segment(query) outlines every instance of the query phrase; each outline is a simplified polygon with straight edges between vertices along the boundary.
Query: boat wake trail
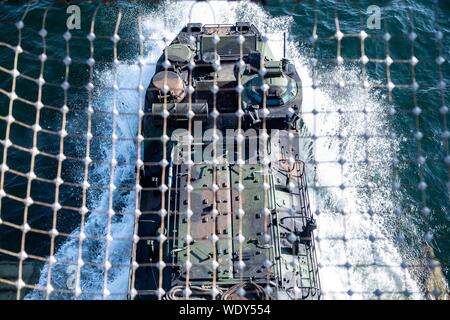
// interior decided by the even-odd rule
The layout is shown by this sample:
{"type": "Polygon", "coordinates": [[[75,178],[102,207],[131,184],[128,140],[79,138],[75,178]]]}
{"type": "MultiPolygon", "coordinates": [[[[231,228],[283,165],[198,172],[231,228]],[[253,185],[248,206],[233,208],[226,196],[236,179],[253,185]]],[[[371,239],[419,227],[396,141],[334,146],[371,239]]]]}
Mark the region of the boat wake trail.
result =
{"type": "MultiPolygon", "coordinates": [[[[387,230],[385,220],[395,208],[395,202],[390,195],[391,173],[388,168],[390,160],[395,157],[396,145],[379,135],[390,125],[383,117],[386,106],[372,88],[371,80],[365,79],[370,87],[345,86],[337,91],[334,83],[362,83],[357,69],[342,67],[331,70],[315,70],[315,79],[326,84],[312,90],[312,72],[307,55],[303,53],[298,44],[289,43],[289,57],[295,61],[304,85],[303,119],[305,140],[303,160],[316,165],[309,165],[312,190],[312,205],[318,221],[318,248],[321,282],[326,298],[369,298],[382,291],[382,298],[393,298],[403,291],[418,292],[417,284],[407,270],[400,268],[402,258],[394,242],[394,236],[387,230]],[[369,184],[370,191],[355,187],[369,184]],[[367,132],[371,139],[363,138],[367,132]],[[310,135],[317,137],[311,142],[310,135]]],[[[85,264],[81,269],[80,280],[81,298],[102,298],[105,287],[104,265],[107,258],[113,265],[106,280],[109,298],[126,298],[133,231],[135,191],[113,191],[114,211],[124,215],[114,215],[110,232],[113,239],[109,248],[109,257],[106,257],[106,239],[108,227],[109,190],[90,191],[88,198],[91,211],[85,225],[86,238],[82,247],[82,258],[85,264]]],[[[142,25],[145,37],[171,40],[187,22],[218,23],[251,22],[274,43],[270,47],[279,49],[274,54],[281,58],[283,52],[282,37],[294,21],[289,17],[272,17],[256,4],[248,2],[230,3],[222,1],[198,2],[167,1],[143,18],[142,25]]],[[[117,186],[134,186],[136,153],[135,140],[116,140],[115,153],[118,164],[115,170],[114,181],[109,181],[112,146],[110,139],[98,142],[97,158],[105,160],[104,164],[95,166],[89,175],[98,183],[107,186],[112,182],[117,186]]],[[[96,79],[98,91],[94,103],[94,110],[111,111],[114,77],[116,73],[119,87],[147,87],[154,70],[149,64],[141,75],[139,64],[134,62],[120,64],[116,69],[97,70],[96,79]]],[[[72,232],[73,237],[61,245],[56,254],[57,263],[52,266],[52,284],[55,289],[74,290],[80,231],[79,227],[72,232]]],[[[117,97],[117,109],[121,112],[138,114],[139,95],[137,90],[119,90],[117,97]]],[[[117,116],[115,120],[117,138],[136,137],[138,116],[117,116]]],[[[150,41],[146,45],[146,61],[154,63],[166,43],[150,41]]],[[[93,125],[107,137],[112,133],[111,117],[93,117],[93,125]]],[[[47,283],[48,265],[42,271],[39,285],[45,287],[47,283]]],[[[51,297],[61,299],[74,297],[71,290],[70,294],[54,293],[51,297]]],[[[44,297],[43,292],[35,290],[26,298],[35,299],[44,297]]]]}
{"type": "Polygon", "coordinates": [[[421,298],[419,286],[407,269],[401,267],[406,258],[396,245],[397,233],[392,222],[398,202],[392,191],[392,185],[396,178],[390,166],[398,151],[398,142],[390,137],[390,124],[387,117],[389,106],[382,102],[387,100],[373,89],[375,82],[367,78],[362,78],[360,71],[357,67],[345,66],[315,70],[315,83],[319,85],[319,89],[313,89],[312,71],[307,67],[312,65],[294,49],[293,53],[304,85],[303,117],[305,134],[313,144],[311,157],[305,161],[310,161],[310,172],[315,172],[312,184],[314,192],[312,201],[318,223],[318,254],[321,267],[321,282],[326,298],[339,299],[367,299],[378,297],[386,299],[421,298]]]}

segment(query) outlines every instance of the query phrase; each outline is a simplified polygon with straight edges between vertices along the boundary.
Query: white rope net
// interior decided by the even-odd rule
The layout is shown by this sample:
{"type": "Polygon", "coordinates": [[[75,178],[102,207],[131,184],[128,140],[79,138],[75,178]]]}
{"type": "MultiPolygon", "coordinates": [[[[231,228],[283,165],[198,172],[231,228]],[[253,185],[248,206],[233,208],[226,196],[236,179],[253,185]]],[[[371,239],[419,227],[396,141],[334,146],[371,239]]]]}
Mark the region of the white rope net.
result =
{"type": "MultiPolygon", "coordinates": [[[[200,3],[182,1],[154,5],[81,3],[81,29],[67,30],[67,5],[32,2],[21,6],[7,2],[0,4],[2,12],[20,12],[20,20],[12,21],[7,13],[0,21],[6,32],[0,38],[0,132],[1,144],[0,207],[0,299],[183,299],[196,298],[221,299],[252,294],[261,299],[275,298],[282,287],[290,288],[283,298],[305,299],[305,291],[325,299],[448,299],[448,287],[442,267],[433,249],[437,246],[436,233],[445,238],[449,228],[435,228],[436,210],[433,201],[445,199],[440,210],[448,215],[450,167],[448,119],[448,22],[443,18],[441,1],[433,2],[427,31],[417,29],[413,18],[419,14],[404,4],[408,34],[394,35],[387,20],[381,19],[381,30],[368,30],[366,8],[355,8],[356,27],[347,28],[348,17],[341,17],[338,2],[333,10],[313,1],[283,1],[269,8],[250,2],[213,1],[200,3]],[[199,142],[195,134],[194,81],[191,73],[186,80],[187,95],[185,157],[180,165],[174,166],[173,120],[169,115],[170,104],[165,96],[159,116],[161,136],[147,136],[143,118],[155,114],[145,108],[147,89],[161,55],[165,72],[172,69],[165,49],[188,22],[215,23],[234,23],[242,21],[254,23],[278,60],[284,56],[293,61],[303,83],[302,128],[282,137],[289,149],[277,165],[293,167],[286,176],[290,204],[306,199],[305,215],[316,217],[315,248],[306,264],[317,264],[318,275],[296,277],[307,272],[298,261],[278,263],[282,252],[264,253],[260,263],[264,281],[254,282],[246,277],[246,263],[258,257],[246,257],[245,216],[261,214],[263,232],[253,237],[274,246],[271,200],[275,193],[273,185],[273,158],[260,152],[257,170],[246,166],[245,136],[240,133],[245,119],[241,101],[244,90],[239,72],[235,89],[237,93],[236,160],[233,175],[223,176],[217,125],[222,123],[217,75],[212,82],[213,104],[209,106],[212,146],[210,163],[196,161],[192,151],[199,142]],[[194,238],[202,232],[190,228],[196,218],[200,192],[211,200],[210,227],[205,238],[194,238]],[[196,244],[207,240],[211,249],[208,258],[209,278],[202,287],[195,280],[196,244]],[[225,286],[220,241],[234,241],[233,274],[225,286]],[[248,181],[251,171],[261,193],[261,212],[246,212],[252,187],[248,181]],[[159,210],[142,208],[143,194],[160,193],[159,210]],[[194,182],[199,164],[212,169],[206,186],[194,182]],[[144,150],[147,145],[160,147],[159,161],[145,161],[144,150]],[[234,216],[232,234],[216,234],[225,223],[224,212],[234,216]],[[405,117],[412,117],[414,126],[401,135],[389,125],[406,122],[405,117]],[[430,62],[415,55],[416,42],[430,47],[430,62]],[[141,185],[146,170],[161,172],[154,185],[141,185]],[[419,82],[417,74],[421,64],[433,65],[435,72],[419,82]],[[284,263],[293,279],[273,279],[284,263]],[[440,127],[430,130],[427,115],[438,114],[440,127]],[[399,178],[399,169],[410,167],[418,177],[399,178]],[[304,15],[309,27],[300,32],[292,26],[304,15]],[[335,25],[332,33],[324,31],[320,17],[332,15],[326,22],[335,25]],[[403,52],[392,52],[392,42],[403,36],[403,52]],[[427,147],[428,135],[435,135],[440,144],[437,150],[427,147]],[[228,196],[235,206],[231,213],[220,203],[228,196]],[[434,91],[433,103],[424,103],[422,92],[434,91]],[[171,288],[176,266],[183,283],[171,288]],[[185,221],[184,234],[176,234],[175,221],[185,221]],[[437,168],[441,179],[430,180],[429,167],[437,168]],[[148,224],[159,225],[151,236],[142,232],[148,224]],[[183,206],[173,207],[175,193],[184,200],[183,206]],[[269,15],[270,8],[284,12],[282,18],[269,15]],[[308,193],[300,196],[300,191],[308,179],[308,193]],[[413,147],[409,155],[403,157],[404,145],[413,147]],[[146,259],[142,250],[152,250],[152,259],[146,259]],[[373,69],[384,76],[374,80],[373,69]],[[403,195],[409,189],[411,199],[403,195]]],[[[260,141],[267,141],[267,87],[263,93],[260,141]]],[[[239,41],[239,61],[244,64],[244,41],[239,41]]],[[[219,42],[213,41],[216,55],[219,42]]],[[[221,69],[217,60],[216,73],[221,69]]]]}

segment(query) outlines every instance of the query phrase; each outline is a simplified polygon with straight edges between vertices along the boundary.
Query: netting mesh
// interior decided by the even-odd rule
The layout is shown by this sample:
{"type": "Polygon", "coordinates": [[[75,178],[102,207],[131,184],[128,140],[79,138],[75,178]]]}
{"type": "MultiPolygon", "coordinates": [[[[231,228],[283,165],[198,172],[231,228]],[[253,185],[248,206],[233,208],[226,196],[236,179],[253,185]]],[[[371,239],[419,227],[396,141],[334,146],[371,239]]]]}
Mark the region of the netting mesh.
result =
{"type": "MultiPolygon", "coordinates": [[[[450,167],[448,116],[448,6],[442,1],[432,1],[428,17],[407,4],[382,8],[380,29],[368,29],[367,6],[349,8],[339,3],[281,1],[266,7],[248,2],[164,2],[159,5],[80,3],[81,29],[67,30],[67,5],[32,2],[22,5],[1,3],[3,34],[0,39],[1,104],[0,127],[2,163],[0,181],[0,295],[8,299],[137,298],[175,299],[197,297],[220,299],[251,294],[262,300],[277,297],[274,292],[288,292],[278,298],[302,298],[321,295],[325,299],[373,298],[390,299],[447,299],[450,167]],[[213,58],[215,74],[208,89],[213,95],[213,105],[209,105],[211,161],[195,161],[195,146],[202,143],[195,134],[196,113],[192,72],[186,80],[186,110],[182,110],[188,134],[184,136],[184,158],[174,166],[175,149],[167,73],[173,69],[166,48],[187,22],[235,23],[241,21],[253,22],[263,35],[262,40],[278,56],[293,60],[303,82],[302,125],[277,139],[287,150],[278,158],[260,151],[256,165],[248,169],[243,124],[247,110],[242,107],[244,88],[239,71],[234,91],[238,95],[234,139],[236,147],[233,173],[221,174],[224,155],[220,152],[218,123],[223,121],[219,84],[220,59],[213,58]],[[318,223],[314,236],[315,249],[292,261],[280,261],[281,251],[264,248],[264,243],[276,248],[271,204],[287,200],[290,215],[298,214],[305,221],[314,215],[318,223]],[[161,54],[165,72],[161,109],[155,112],[144,107],[149,83],[161,54]],[[196,263],[204,263],[190,247],[202,241],[208,242],[212,252],[205,253],[210,277],[201,285],[191,278],[196,263]],[[274,166],[290,168],[286,172],[287,198],[276,198],[272,183],[274,166]],[[224,286],[223,248],[217,245],[226,240],[233,242],[231,281],[224,286]],[[192,220],[201,216],[201,203],[211,205],[209,218],[211,231],[192,230],[192,220]],[[245,240],[246,216],[257,214],[262,218],[261,233],[245,240]],[[262,258],[246,255],[247,242],[261,238],[262,258]],[[254,258],[264,281],[249,280],[245,272],[254,258]],[[145,119],[151,115],[160,125],[160,135],[148,134],[145,119]],[[154,211],[144,198],[150,193],[159,195],[158,209],[154,211]],[[405,15],[400,28],[388,18],[400,9],[405,15]],[[152,161],[145,160],[146,145],[161,151],[152,161]],[[148,173],[156,171],[160,177],[148,183],[141,183],[148,173]],[[176,272],[182,274],[182,285],[169,286],[176,272]],[[261,209],[252,213],[251,198],[262,202],[261,209]],[[318,271],[303,270],[303,258],[307,266],[317,263],[318,271]],[[212,173],[204,176],[197,170],[202,164],[212,173]],[[179,220],[186,224],[182,232],[173,228],[179,220]],[[144,233],[149,224],[157,226],[151,235],[144,233]],[[172,207],[174,194],[183,206],[172,207]],[[199,175],[208,182],[202,185],[195,182],[199,175]],[[299,202],[303,205],[298,213],[293,204],[299,202]],[[228,223],[232,223],[231,234],[225,234],[228,223]],[[257,183],[255,194],[249,181],[257,183]],[[237,218],[226,220],[226,214],[237,218]]],[[[261,132],[257,138],[264,142],[270,140],[267,128],[269,86],[262,84],[261,132]]],[[[238,64],[244,64],[244,38],[238,40],[238,64]]],[[[212,39],[214,58],[221,40],[217,36],[212,39]]],[[[200,67],[192,62],[186,67],[191,71],[200,67]]],[[[262,63],[257,73],[267,72],[262,63]]]]}

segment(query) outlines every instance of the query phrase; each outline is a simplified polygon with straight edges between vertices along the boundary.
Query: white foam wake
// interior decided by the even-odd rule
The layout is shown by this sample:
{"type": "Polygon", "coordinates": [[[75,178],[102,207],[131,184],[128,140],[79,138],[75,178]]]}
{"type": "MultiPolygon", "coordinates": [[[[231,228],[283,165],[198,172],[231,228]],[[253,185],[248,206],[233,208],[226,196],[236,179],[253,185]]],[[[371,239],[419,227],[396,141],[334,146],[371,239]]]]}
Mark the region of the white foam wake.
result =
{"type": "Polygon", "coordinates": [[[303,119],[310,135],[315,136],[312,158],[316,167],[310,166],[311,170],[316,172],[312,197],[313,210],[317,212],[319,247],[318,253],[321,270],[321,282],[326,298],[339,299],[366,299],[378,297],[390,299],[405,298],[404,292],[413,293],[410,298],[421,299],[418,285],[409,271],[400,267],[404,258],[395,244],[396,230],[388,227],[387,221],[393,217],[397,202],[391,190],[395,177],[390,165],[398,150],[398,142],[386,136],[390,131],[387,113],[386,99],[378,94],[371,86],[375,83],[367,78],[361,79],[360,72],[356,67],[339,67],[317,70],[316,78],[319,88],[314,90],[310,67],[305,58],[301,58],[294,48],[295,61],[304,85],[303,119]],[[368,88],[361,86],[365,81],[368,88]]]}
{"type": "MultiPolygon", "coordinates": [[[[115,158],[118,163],[114,170],[114,179],[110,179],[113,143],[108,139],[92,139],[90,158],[103,161],[100,165],[95,163],[90,167],[88,182],[106,187],[100,191],[94,188],[88,189],[88,207],[90,211],[85,222],[84,231],[86,238],[82,246],[82,258],[84,265],[80,270],[80,299],[91,299],[102,298],[106,288],[109,292],[108,298],[123,299],[127,297],[133,230],[135,202],[135,191],[124,192],[119,190],[123,186],[134,188],[135,164],[137,158],[136,137],[138,117],[139,96],[144,104],[144,96],[139,94],[138,85],[147,87],[154,71],[154,63],[162,52],[163,44],[152,42],[147,45],[148,54],[144,59],[144,67],[138,64],[140,58],[136,56],[136,61],[122,62],[115,67],[96,67],[94,77],[95,91],[93,104],[94,112],[92,116],[92,133],[111,138],[113,125],[112,107],[115,103],[118,112],[123,114],[128,113],[134,116],[122,115],[114,117],[115,134],[118,138],[114,144],[115,158]],[[107,187],[112,183],[118,188],[112,195],[114,213],[108,229],[108,216],[110,193],[107,187]],[[109,261],[113,267],[108,271],[107,285],[104,286],[104,270],[105,261],[109,261]],[[106,240],[108,230],[113,239],[110,243],[107,258],[106,253],[106,240]],[[114,95],[113,84],[124,90],[120,90],[114,95]]],[[[71,232],[73,237],[62,244],[55,254],[56,262],[52,267],[51,283],[54,289],[67,290],[75,290],[76,266],[78,257],[80,226],[71,232]]],[[[48,265],[44,265],[38,285],[42,288],[47,286],[48,265]]],[[[69,127],[80,126],[86,119],[85,115],[75,116],[68,123],[69,127]]],[[[74,298],[73,292],[68,294],[55,292],[51,295],[51,299],[67,299],[74,298]]],[[[34,290],[25,299],[41,299],[45,297],[45,291],[34,290]]],[[[147,28],[146,36],[151,39],[156,38],[163,38],[162,30],[158,28],[158,34],[153,34],[152,28],[147,28]]],[[[83,183],[83,175],[81,171],[76,180],[83,183]]],[[[83,145],[81,153],[86,150],[83,145]]]]}

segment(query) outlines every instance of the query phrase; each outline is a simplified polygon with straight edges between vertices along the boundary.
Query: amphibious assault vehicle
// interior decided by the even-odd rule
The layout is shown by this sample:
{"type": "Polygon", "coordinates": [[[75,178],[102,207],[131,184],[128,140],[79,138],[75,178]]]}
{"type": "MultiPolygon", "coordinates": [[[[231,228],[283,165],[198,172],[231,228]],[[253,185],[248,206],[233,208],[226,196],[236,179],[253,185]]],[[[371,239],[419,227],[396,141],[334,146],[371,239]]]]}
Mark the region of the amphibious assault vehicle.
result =
{"type": "Polygon", "coordinates": [[[130,289],[135,288],[133,297],[144,299],[319,299],[321,294],[313,232],[316,225],[310,209],[304,164],[300,159],[298,130],[301,124],[302,85],[294,64],[286,58],[277,61],[269,48],[267,40],[253,24],[237,23],[233,25],[205,25],[190,22],[163,51],[146,94],[145,107],[141,130],[143,145],[143,162],[138,170],[141,187],[139,217],[136,222],[138,236],[135,267],[130,276],[130,289]]]}

